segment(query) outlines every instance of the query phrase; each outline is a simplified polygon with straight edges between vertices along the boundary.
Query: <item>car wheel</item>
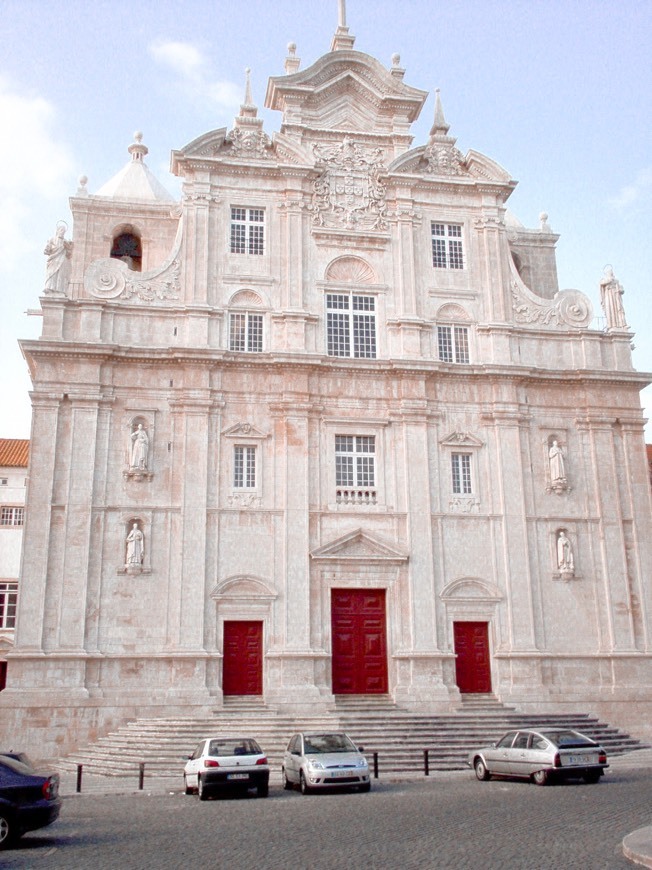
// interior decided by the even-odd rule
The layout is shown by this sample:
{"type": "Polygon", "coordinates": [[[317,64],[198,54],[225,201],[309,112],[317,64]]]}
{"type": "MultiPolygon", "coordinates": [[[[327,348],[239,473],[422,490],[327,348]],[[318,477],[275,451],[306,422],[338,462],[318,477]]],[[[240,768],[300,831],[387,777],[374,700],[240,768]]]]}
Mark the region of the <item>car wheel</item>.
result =
{"type": "Polygon", "coordinates": [[[8,848],[14,836],[13,823],[6,815],[2,814],[0,817],[0,849],[8,848]]]}
{"type": "Polygon", "coordinates": [[[596,770],[594,771],[588,771],[583,777],[584,782],[588,784],[594,784],[598,783],[601,777],[601,771],[596,770]]]}
{"type": "Polygon", "coordinates": [[[190,786],[189,786],[187,777],[184,773],[184,784],[185,794],[188,795],[192,794],[195,790],[190,786]]]}
{"type": "Polygon", "coordinates": [[[309,795],[310,789],[306,781],[303,771],[300,771],[300,790],[302,795],[309,795]]]}
{"type": "Polygon", "coordinates": [[[474,763],[475,774],[478,780],[482,781],[486,781],[490,779],[491,775],[487,769],[484,762],[482,758],[477,758],[474,763]]]}
{"type": "Polygon", "coordinates": [[[200,800],[203,801],[207,800],[209,796],[209,793],[201,777],[198,775],[198,795],[200,800]]]}
{"type": "Polygon", "coordinates": [[[534,773],[532,777],[535,784],[542,786],[548,784],[549,779],[548,772],[544,770],[539,770],[534,773]]]}
{"type": "Polygon", "coordinates": [[[359,791],[365,793],[370,791],[371,787],[371,782],[366,782],[368,783],[364,783],[359,786],[359,791]]]}
{"type": "Polygon", "coordinates": [[[286,790],[292,790],[294,786],[292,782],[288,779],[285,769],[283,769],[283,788],[286,790]]]}
{"type": "Polygon", "coordinates": [[[269,787],[267,782],[257,786],[257,797],[264,798],[268,797],[269,787]]]}

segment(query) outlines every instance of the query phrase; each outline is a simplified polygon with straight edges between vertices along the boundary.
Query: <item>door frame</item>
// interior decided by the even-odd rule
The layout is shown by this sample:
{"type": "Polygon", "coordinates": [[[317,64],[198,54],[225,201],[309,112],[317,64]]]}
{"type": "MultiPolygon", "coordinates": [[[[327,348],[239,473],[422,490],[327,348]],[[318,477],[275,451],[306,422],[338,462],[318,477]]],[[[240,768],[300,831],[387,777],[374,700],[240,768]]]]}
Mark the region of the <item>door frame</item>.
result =
{"type": "MultiPolygon", "coordinates": [[[[330,590],[330,615],[331,637],[331,691],[336,695],[357,694],[373,696],[378,695],[386,695],[389,691],[389,648],[388,601],[387,589],[383,586],[371,587],[360,587],[352,586],[342,587],[332,586],[330,590]],[[358,594],[363,595],[373,593],[382,593],[383,603],[383,660],[384,670],[382,691],[374,692],[355,691],[351,692],[334,692],[334,668],[335,664],[334,653],[335,638],[333,628],[333,596],[337,591],[346,594],[358,594]]],[[[364,656],[355,660],[364,662],[364,656]]]]}

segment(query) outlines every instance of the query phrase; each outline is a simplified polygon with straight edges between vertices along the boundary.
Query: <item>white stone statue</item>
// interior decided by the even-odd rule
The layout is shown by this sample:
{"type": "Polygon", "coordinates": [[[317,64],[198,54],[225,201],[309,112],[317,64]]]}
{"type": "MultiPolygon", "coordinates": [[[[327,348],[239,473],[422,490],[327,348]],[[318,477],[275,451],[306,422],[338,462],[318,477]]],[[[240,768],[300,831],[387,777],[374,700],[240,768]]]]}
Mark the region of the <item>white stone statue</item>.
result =
{"type": "Polygon", "coordinates": [[[566,480],[565,465],[563,450],[559,445],[557,440],[553,440],[552,445],[549,450],[549,454],[550,478],[552,483],[566,480]]]}
{"type": "Polygon", "coordinates": [[[571,544],[564,530],[560,530],[557,540],[557,558],[559,571],[563,574],[574,574],[574,559],[571,544]]]}
{"type": "Polygon", "coordinates": [[[131,530],[126,539],[126,567],[141,567],[144,559],[144,535],[138,527],[138,523],[134,522],[131,530]]]}
{"type": "Polygon", "coordinates": [[[65,294],[67,290],[70,276],[71,260],[73,243],[65,239],[66,224],[61,220],[57,225],[54,237],[47,242],[44,253],[47,257],[46,268],[46,278],[44,290],[47,293],[54,293],[65,294]]]}
{"type": "Polygon", "coordinates": [[[605,270],[604,275],[600,282],[600,296],[601,304],[605,314],[608,329],[626,329],[627,325],[622,298],[624,293],[624,289],[614,275],[612,267],[608,266],[605,270]]]}
{"type": "Polygon", "coordinates": [[[131,434],[132,444],[130,468],[134,470],[147,470],[148,466],[149,439],[146,431],[143,427],[142,423],[139,423],[136,430],[131,434]]]}

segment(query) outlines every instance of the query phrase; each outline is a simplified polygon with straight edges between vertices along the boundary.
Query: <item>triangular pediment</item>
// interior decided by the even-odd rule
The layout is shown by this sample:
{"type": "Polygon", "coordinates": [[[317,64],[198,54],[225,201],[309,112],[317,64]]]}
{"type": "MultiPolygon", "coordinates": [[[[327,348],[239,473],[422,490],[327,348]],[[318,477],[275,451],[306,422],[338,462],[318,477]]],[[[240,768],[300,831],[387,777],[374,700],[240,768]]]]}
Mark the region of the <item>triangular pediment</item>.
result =
{"type": "Polygon", "coordinates": [[[475,436],[467,432],[462,432],[458,431],[452,433],[440,442],[442,446],[453,447],[467,447],[478,448],[483,446],[483,442],[475,436]]]}
{"type": "Polygon", "coordinates": [[[311,554],[312,560],[406,562],[408,558],[406,553],[370,534],[360,529],[357,529],[315,550],[311,554]]]}
{"type": "Polygon", "coordinates": [[[267,437],[267,434],[266,434],[251,424],[244,422],[240,422],[222,431],[222,437],[240,438],[263,439],[267,437]]]}

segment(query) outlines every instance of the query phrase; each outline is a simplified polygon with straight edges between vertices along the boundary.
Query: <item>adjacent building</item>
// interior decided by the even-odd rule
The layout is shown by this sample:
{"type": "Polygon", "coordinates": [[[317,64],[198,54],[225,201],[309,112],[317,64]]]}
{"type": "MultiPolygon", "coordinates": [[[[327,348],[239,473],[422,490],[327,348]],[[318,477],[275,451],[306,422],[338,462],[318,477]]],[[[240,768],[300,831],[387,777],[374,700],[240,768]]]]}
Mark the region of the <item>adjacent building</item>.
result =
{"type": "Polygon", "coordinates": [[[93,195],[84,182],[70,202],[75,224],[70,241],[63,226],[50,241],[41,338],[21,343],[33,377],[32,473],[15,646],[0,703],[5,728],[19,727],[45,754],[62,751],[136,715],[217,713],[229,699],[252,695],[278,710],[327,710],[340,695],[369,695],[411,710],[438,713],[455,710],[464,695],[488,694],[526,711],[588,710],[642,733],[652,720],[652,516],[640,392],[649,377],[634,371],[620,284],[611,272],[600,281],[607,326],[597,328],[588,296],[558,287],[554,234],[544,214],[538,227],[526,229],[506,207],[516,183],[492,158],[457,148],[438,93],[428,140],[413,143],[411,129],[429,94],[408,84],[398,55],[389,68],[359,50],[341,18],[329,52],[304,69],[291,44],[283,75],[270,77],[264,104],[279,113],[279,132],[265,132],[249,87],[234,126],[211,131],[172,154],[171,170],[184,183],[180,202],[168,194],[146,166],[147,148],[136,134],[126,168],[93,195]]]}

